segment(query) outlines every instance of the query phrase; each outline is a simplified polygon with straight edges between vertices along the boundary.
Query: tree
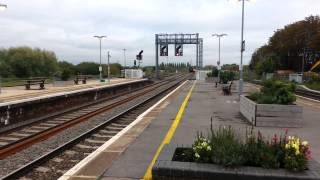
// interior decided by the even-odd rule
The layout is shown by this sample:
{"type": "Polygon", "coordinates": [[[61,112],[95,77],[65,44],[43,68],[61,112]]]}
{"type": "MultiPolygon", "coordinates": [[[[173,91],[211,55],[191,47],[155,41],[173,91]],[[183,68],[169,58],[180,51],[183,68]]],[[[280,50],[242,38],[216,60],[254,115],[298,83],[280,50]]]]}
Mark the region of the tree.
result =
{"type": "Polygon", "coordinates": [[[50,51],[42,50],[38,48],[33,49],[29,47],[14,47],[16,48],[4,49],[0,50],[0,63],[1,75],[5,77],[17,77],[22,78],[42,76],[48,77],[54,75],[58,68],[57,63],[57,59],[54,53],[50,51]],[[6,72],[3,70],[6,69],[6,72]]]}
{"type": "Polygon", "coordinates": [[[304,70],[308,70],[318,59],[316,59],[314,53],[320,50],[320,16],[309,16],[303,20],[288,25],[281,29],[276,30],[273,35],[269,40],[268,44],[264,45],[256,50],[253,54],[251,60],[250,65],[250,69],[254,69],[258,66],[261,66],[263,61],[270,60],[271,57],[276,69],[288,69],[296,71],[301,71],[302,61],[303,57],[301,55],[304,51],[304,49],[309,49],[312,55],[308,58],[308,63],[305,64],[304,70]],[[260,63],[260,65],[257,64],[260,63]]]}
{"type": "Polygon", "coordinates": [[[83,62],[79,64],[78,64],[75,66],[76,70],[76,72],[81,74],[88,75],[98,75],[99,73],[99,64],[92,62],[83,62]]]}

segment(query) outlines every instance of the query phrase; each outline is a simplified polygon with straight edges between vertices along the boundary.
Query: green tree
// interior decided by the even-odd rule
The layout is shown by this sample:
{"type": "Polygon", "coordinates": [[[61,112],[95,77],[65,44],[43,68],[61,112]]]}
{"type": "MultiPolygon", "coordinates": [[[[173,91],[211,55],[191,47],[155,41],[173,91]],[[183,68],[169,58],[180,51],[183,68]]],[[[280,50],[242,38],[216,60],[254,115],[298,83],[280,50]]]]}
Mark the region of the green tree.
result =
{"type": "Polygon", "coordinates": [[[296,71],[301,71],[302,59],[301,55],[304,51],[304,49],[308,49],[313,50],[309,53],[312,54],[307,58],[309,63],[305,63],[305,67],[303,67],[305,71],[309,70],[314,63],[318,60],[315,55],[316,51],[319,51],[320,47],[320,16],[309,16],[303,20],[287,25],[283,28],[275,31],[272,37],[269,38],[268,44],[264,45],[256,50],[253,54],[251,60],[250,64],[250,68],[253,69],[257,66],[259,62],[261,63],[267,59],[271,57],[274,62],[276,69],[288,69],[296,71]]]}
{"type": "Polygon", "coordinates": [[[76,72],[81,74],[88,75],[98,75],[99,73],[99,64],[92,62],[83,62],[79,64],[78,64],[75,66],[76,70],[76,72]]]}

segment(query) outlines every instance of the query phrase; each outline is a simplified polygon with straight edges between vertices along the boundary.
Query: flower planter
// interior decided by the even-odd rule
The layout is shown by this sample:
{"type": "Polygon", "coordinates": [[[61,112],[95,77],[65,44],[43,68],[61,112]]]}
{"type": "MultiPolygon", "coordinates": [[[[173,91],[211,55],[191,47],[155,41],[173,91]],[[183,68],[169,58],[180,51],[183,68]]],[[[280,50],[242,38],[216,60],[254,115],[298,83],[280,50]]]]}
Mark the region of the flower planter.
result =
{"type": "Polygon", "coordinates": [[[201,163],[187,162],[181,162],[172,160],[175,154],[176,146],[166,145],[159,156],[154,165],[152,171],[152,175],[154,180],[207,180],[211,179],[218,180],[227,180],[231,179],[244,180],[320,180],[320,164],[315,161],[310,160],[309,165],[309,170],[305,170],[304,172],[295,173],[282,169],[265,169],[257,167],[249,167],[227,168],[218,165],[201,163]]]}
{"type": "Polygon", "coordinates": [[[242,95],[240,98],[240,113],[252,124],[256,126],[279,127],[302,127],[302,121],[303,107],[296,105],[290,105],[268,104],[258,104],[246,97],[242,95]]]}

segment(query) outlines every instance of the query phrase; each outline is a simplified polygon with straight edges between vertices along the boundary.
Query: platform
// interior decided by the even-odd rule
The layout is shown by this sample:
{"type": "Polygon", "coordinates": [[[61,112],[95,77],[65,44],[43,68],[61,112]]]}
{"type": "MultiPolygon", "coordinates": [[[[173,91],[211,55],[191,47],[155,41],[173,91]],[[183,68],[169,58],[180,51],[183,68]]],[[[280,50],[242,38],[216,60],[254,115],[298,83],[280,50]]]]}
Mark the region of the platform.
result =
{"type": "MultiPolygon", "coordinates": [[[[210,118],[213,117],[213,127],[232,125],[233,128],[243,131],[251,126],[239,115],[239,104],[236,89],[234,89],[231,96],[223,96],[220,88],[215,88],[212,83],[196,82],[195,86],[189,99],[186,98],[193,84],[192,80],[188,82],[156,107],[144,116],[134,125],[127,132],[123,132],[119,137],[102,149],[95,155],[77,165],[78,166],[64,175],[61,179],[96,179],[113,180],[117,179],[122,180],[137,179],[141,179],[148,176],[147,170],[152,166],[152,161],[157,155],[157,151],[161,150],[161,145],[166,141],[176,146],[191,145],[198,132],[208,132],[210,125],[210,118]],[[177,123],[177,129],[172,132],[171,126],[173,122],[177,123]],[[180,107],[186,99],[188,100],[184,109],[180,107]],[[180,119],[181,114],[181,121],[176,122],[177,118],[180,119]]],[[[289,135],[298,135],[302,138],[310,141],[313,158],[320,162],[320,143],[318,139],[320,136],[319,128],[320,124],[319,118],[320,114],[320,103],[302,99],[298,99],[297,103],[304,106],[303,124],[303,128],[289,128],[289,135]]],[[[285,130],[282,128],[263,128],[258,128],[263,134],[271,136],[275,133],[281,133],[285,130]]],[[[253,85],[245,84],[245,92],[251,91],[257,88],[253,85]]]]}
{"type": "Polygon", "coordinates": [[[71,92],[77,90],[82,90],[90,88],[100,87],[104,87],[120,83],[124,83],[138,80],[136,79],[115,78],[110,80],[110,84],[106,79],[106,82],[100,82],[97,80],[88,80],[86,84],[81,84],[81,81],[78,86],[72,83],[71,81],[71,85],[66,84],[64,85],[55,85],[51,83],[49,84],[45,84],[45,89],[43,90],[38,90],[38,85],[35,85],[31,87],[34,89],[29,90],[25,90],[25,87],[23,86],[5,87],[1,87],[0,99],[0,103],[7,102],[24,99],[29,98],[37,97],[45,95],[53,95],[57,93],[66,92],[71,92]]]}

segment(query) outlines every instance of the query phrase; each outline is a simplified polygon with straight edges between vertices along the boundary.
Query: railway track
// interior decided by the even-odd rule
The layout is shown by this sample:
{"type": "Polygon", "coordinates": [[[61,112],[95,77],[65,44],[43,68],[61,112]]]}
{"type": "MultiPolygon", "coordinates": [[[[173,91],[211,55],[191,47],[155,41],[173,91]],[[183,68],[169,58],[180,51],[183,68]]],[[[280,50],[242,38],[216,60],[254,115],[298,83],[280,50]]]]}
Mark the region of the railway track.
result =
{"type": "Polygon", "coordinates": [[[318,100],[320,101],[320,93],[309,91],[301,88],[297,88],[295,92],[297,95],[313,99],[318,100]]]}
{"type": "Polygon", "coordinates": [[[125,94],[120,95],[118,98],[97,103],[72,111],[68,113],[64,113],[58,116],[23,126],[0,134],[0,160],[10,155],[20,151],[31,145],[44,140],[56,134],[65,129],[87,120],[92,117],[98,114],[133,100],[161,86],[171,80],[172,78],[167,79],[153,84],[133,93],[125,94]]]}
{"type": "Polygon", "coordinates": [[[187,78],[185,77],[179,77],[178,80],[172,80],[162,83],[162,87],[161,91],[159,87],[153,89],[154,92],[146,99],[138,103],[131,107],[126,109],[114,116],[106,120],[101,124],[95,127],[75,138],[26,165],[3,177],[2,179],[13,179],[23,177],[30,179],[56,179],[100,146],[115,135],[133,121],[135,120],[138,115],[153,104],[156,99],[170,89],[176,86],[181,82],[187,78]]]}

